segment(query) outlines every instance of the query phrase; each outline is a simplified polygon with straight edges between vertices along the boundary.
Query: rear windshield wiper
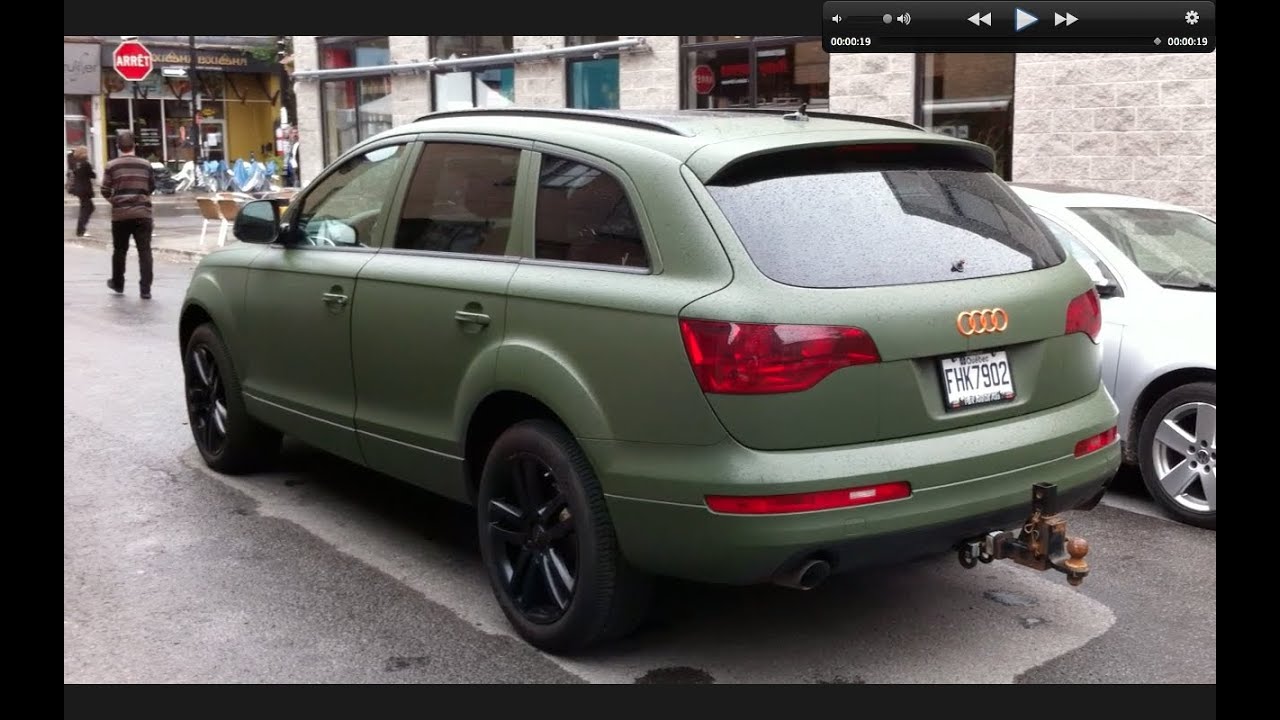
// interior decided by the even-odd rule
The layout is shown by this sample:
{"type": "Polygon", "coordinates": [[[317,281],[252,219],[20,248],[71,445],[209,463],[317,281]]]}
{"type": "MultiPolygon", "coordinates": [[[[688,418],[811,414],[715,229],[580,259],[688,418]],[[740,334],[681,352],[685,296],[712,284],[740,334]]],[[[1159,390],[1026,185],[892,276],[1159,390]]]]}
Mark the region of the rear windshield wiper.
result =
{"type": "Polygon", "coordinates": [[[1216,292],[1216,284],[1207,282],[1200,282],[1193,284],[1184,284],[1162,283],[1162,287],[1173,289],[1212,292],[1216,292]]]}

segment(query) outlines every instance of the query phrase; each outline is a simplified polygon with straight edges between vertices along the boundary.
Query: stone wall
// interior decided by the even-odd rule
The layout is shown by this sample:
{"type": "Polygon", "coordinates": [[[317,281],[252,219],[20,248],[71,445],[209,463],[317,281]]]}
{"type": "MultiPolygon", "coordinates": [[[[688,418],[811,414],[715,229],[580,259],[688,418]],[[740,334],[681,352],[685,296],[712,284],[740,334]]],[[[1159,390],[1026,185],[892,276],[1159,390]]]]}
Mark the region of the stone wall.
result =
{"type": "Polygon", "coordinates": [[[1216,53],[1156,55],[1104,54],[1018,54],[1015,98],[1013,172],[1015,181],[1060,183],[1140,196],[1192,207],[1213,216],[1216,211],[1216,53]]]}

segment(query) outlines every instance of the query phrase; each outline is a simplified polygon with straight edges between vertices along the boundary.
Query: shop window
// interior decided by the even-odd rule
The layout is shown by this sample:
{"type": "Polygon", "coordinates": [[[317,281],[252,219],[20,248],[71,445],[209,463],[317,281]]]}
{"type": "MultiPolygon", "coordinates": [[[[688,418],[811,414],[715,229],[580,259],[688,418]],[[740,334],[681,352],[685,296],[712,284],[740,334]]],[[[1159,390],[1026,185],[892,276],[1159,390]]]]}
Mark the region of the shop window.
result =
{"type": "Polygon", "coordinates": [[[642,233],[624,188],[615,178],[598,169],[574,160],[544,154],[541,163],[535,222],[535,257],[539,259],[641,268],[649,267],[642,233]]]}
{"type": "MultiPolygon", "coordinates": [[[[568,107],[584,109],[615,109],[619,107],[619,59],[616,52],[597,57],[571,58],[566,64],[568,95],[568,107]]],[[[566,46],[587,45],[618,40],[620,36],[566,36],[566,46]]]]}
{"type": "MultiPolygon", "coordinates": [[[[321,83],[321,94],[324,148],[326,163],[331,162],[362,140],[392,127],[390,91],[390,75],[341,80],[328,80],[321,83]]],[[[388,37],[360,37],[343,36],[319,38],[320,67],[324,69],[334,69],[379,66],[391,64],[388,37]]]]}
{"type": "Polygon", "coordinates": [[[457,143],[428,143],[424,149],[406,195],[395,239],[395,247],[399,249],[495,256],[506,255],[512,225],[517,175],[521,153],[513,148],[457,143]]]}
{"type": "MultiPolygon", "coordinates": [[[[467,70],[438,72],[433,75],[433,107],[437,110],[446,110],[476,107],[503,107],[515,104],[515,69],[513,63],[501,62],[490,67],[472,68],[467,70]]],[[[513,51],[513,36],[431,36],[430,41],[431,53],[434,57],[445,59],[507,54],[513,51]]]]}
{"type": "Polygon", "coordinates": [[[813,111],[829,107],[829,59],[818,38],[771,38],[747,36],[688,36],[686,40],[683,79],[682,105],[686,108],[723,109],[766,107],[790,108],[805,104],[813,111]]]}
{"type": "Polygon", "coordinates": [[[932,131],[986,144],[995,152],[998,174],[1008,181],[1011,177],[1012,143],[1012,109],[1015,55],[1011,53],[922,53],[917,56],[917,91],[916,123],[932,131]]]}

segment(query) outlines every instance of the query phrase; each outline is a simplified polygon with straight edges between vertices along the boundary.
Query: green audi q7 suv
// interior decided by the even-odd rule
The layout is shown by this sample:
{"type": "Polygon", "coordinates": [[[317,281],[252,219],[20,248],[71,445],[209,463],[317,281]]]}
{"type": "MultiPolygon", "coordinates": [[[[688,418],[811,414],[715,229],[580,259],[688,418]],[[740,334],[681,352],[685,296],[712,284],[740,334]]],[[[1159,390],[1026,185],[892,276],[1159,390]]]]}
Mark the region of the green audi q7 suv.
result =
{"type": "Polygon", "coordinates": [[[1054,485],[1062,508],[1092,507],[1119,465],[1115,405],[1100,382],[1100,305],[1090,280],[996,173],[989,148],[893,121],[827,114],[699,111],[640,113],[505,108],[439,112],[366,140],[342,156],[288,203],[266,200],[245,203],[234,224],[238,242],[205,257],[190,280],[179,328],[191,429],[205,463],[221,473],[263,470],[285,434],[335,455],[475,507],[481,553],[499,605],[522,638],[550,652],[569,652],[625,634],[643,618],[655,575],[734,585],[771,582],[808,589],[831,572],[922,557],[1024,521],[1033,485],[1054,485]]]}

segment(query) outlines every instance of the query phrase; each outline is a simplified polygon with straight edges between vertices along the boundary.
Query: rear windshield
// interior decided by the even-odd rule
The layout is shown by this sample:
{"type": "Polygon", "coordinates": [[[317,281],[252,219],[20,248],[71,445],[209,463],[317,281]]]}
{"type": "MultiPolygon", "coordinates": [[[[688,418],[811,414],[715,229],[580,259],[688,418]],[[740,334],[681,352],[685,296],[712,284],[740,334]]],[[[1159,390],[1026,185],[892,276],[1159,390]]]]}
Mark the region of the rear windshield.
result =
{"type": "Polygon", "coordinates": [[[744,162],[707,186],[757,267],[772,280],[789,285],[818,288],[868,287],[925,283],[1011,274],[1051,267],[1065,261],[1066,254],[1002,180],[982,166],[940,156],[937,150],[862,149],[857,146],[768,156],[744,162]]]}

